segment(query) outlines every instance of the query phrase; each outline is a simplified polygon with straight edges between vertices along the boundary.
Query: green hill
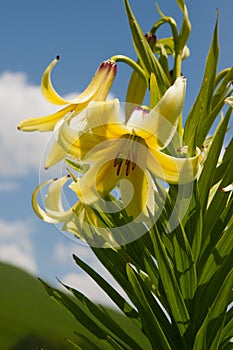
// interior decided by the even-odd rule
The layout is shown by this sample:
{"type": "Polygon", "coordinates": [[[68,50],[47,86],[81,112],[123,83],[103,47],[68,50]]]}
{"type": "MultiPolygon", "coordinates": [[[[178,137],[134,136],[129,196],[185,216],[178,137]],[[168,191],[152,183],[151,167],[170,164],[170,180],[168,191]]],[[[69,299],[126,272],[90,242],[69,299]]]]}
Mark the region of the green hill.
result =
{"type": "Polygon", "coordinates": [[[63,350],[74,349],[71,345],[66,342],[65,338],[75,339],[77,342],[77,338],[74,334],[75,330],[86,334],[86,332],[65,309],[50,299],[40,282],[35,278],[23,271],[15,267],[6,264],[0,263],[0,350],[37,350],[41,349],[46,350],[63,350]]]}

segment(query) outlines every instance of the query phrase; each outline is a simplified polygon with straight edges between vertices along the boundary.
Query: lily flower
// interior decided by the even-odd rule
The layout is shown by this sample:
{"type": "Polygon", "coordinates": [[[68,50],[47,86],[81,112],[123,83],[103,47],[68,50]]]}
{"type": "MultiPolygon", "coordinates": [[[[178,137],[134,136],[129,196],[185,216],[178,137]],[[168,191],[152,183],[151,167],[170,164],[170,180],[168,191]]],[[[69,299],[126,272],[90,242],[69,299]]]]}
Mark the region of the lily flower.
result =
{"type": "Polygon", "coordinates": [[[121,194],[123,202],[127,203],[126,208],[129,215],[136,216],[145,210],[150,200],[150,194],[153,183],[151,175],[163,180],[168,183],[181,184],[192,182],[198,176],[200,149],[196,150],[196,156],[188,157],[185,153],[188,147],[183,147],[182,158],[174,157],[162,151],[170,142],[176,131],[177,122],[182,110],[184,100],[186,81],[185,77],[179,77],[167,91],[159,102],[151,111],[143,107],[136,108],[131,115],[127,123],[123,123],[120,118],[120,104],[117,99],[106,102],[92,102],[83,113],[85,120],[89,127],[88,132],[81,133],[75,129],[75,119],[69,118],[62,124],[58,132],[57,143],[69,156],[91,164],[89,170],[76,182],[72,183],[70,187],[84,204],[90,205],[101,198],[105,198],[120,181],[121,194]],[[133,195],[128,182],[132,184],[134,190],[133,195]]]}
{"type": "Polygon", "coordinates": [[[93,237],[93,232],[92,227],[95,227],[95,234],[100,235],[105,241],[111,243],[111,245],[117,246],[117,242],[114,241],[114,238],[111,234],[111,230],[106,230],[102,220],[100,220],[91,207],[84,204],[78,200],[73,206],[66,210],[64,208],[62,202],[62,197],[65,184],[70,180],[70,176],[68,175],[57,179],[53,179],[45,181],[35,188],[32,197],[32,206],[34,211],[39,218],[48,223],[56,224],[62,224],[61,230],[69,232],[79,239],[87,240],[93,244],[98,244],[98,238],[95,242],[95,237],[93,237]],[[37,199],[38,195],[44,187],[48,187],[46,195],[44,199],[44,209],[40,206],[37,199]]]}
{"type": "Polygon", "coordinates": [[[65,107],[55,113],[48,116],[35,118],[30,118],[23,121],[18,125],[18,129],[24,131],[49,131],[53,130],[58,121],[65,117],[70,113],[76,114],[83,110],[87,106],[90,101],[102,101],[106,99],[116,74],[117,67],[115,62],[111,60],[104,61],[99,67],[89,85],[82,93],[72,100],[67,100],[61,97],[55,90],[51,81],[51,73],[54,67],[57,63],[59,59],[58,55],[48,66],[44,72],[42,78],[41,87],[44,97],[50,102],[56,105],[64,105],[65,107]]]}

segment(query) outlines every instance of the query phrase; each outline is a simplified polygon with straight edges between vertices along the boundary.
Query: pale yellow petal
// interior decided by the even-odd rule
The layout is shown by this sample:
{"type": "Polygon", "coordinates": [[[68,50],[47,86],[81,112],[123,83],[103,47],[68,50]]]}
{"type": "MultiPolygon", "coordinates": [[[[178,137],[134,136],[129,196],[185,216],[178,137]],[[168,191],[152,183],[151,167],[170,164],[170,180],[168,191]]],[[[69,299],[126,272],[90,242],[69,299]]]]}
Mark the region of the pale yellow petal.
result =
{"type": "Polygon", "coordinates": [[[24,131],[42,131],[40,132],[48,131],[52,131],[59,120],[63,118],[70,112],[74,109],[74,105],[70,105],[49,116],[35,118],[31,118],[23,120],[18,126],[18,129],[24,131]]]}
{"type": "Polygon", "coordinates": [[[66,157],[67,153],[59,144],[55,141],[52,146],[46,158],[45,165],[45,169],[49,169],[49,168],[57,163],[66,157]]]}
{"type": "Polygon", "coordinates": [[[106,197],[111,191],[119,180],[119,178],[116,173],[114,166],[114,159],[106,162],[96,162],[87,172],[87,173],[76,182],[71,184],[70,187],[77,195],[79,197],[80,201],[87,205],[90,205],[97,201],[106,197]]]}
{"type": "Polygon", "coordinates": [[[116,73],[116,66],[115,62],[113,62],[109,60],[110,61],[104,61],[98,68],[95,74],[87,88],[78,96],[74,99],[69,102],[72,103],[76,104],[81,103],[92,100],[105,100],[108,94],[115,77],[116,73]]]}
{"type": "Polygon", "coordinates": [[[135,169],[130,172],[128,176],[124,176],[124,180],[120,182],[120,188],[123,204],[127,204],[125,209],[129,215],[135,218],[142,215],[146,214],[147,209],[147,205],[149,198],[149,183],[146,171],[145,169],[142,169],[138,166],[136,166],[135,169]]]}
{"type": "Polygon", "coordinates": [[[81,160],[85,157],[87,153],[104,140],[105,139],[93,133],[86,130],[85,122],[82,126],[75,128],[71,127],[67,121],[65,121],[58,130],[56,139],[61,148],[69,155],[77,160],[81,160]]]}
{"type": "Polygon", "coordinates": [[[62,105],[69,104],[69,101],[66,100],[59,96],[55,90],[51,82],[51,73],[54,67],[57,63],[59,59],[59,56],[57,56],[48,66],[45,70],[42,77],[41,86],[42,92],[45,98],[50,102],[57,105],[62,105]]]}
{"type": "Polygon", "coordinates": [[[64,177],[57,180],[49,180],[44,182],[38,186],[34,191],[32,197],[32,205],[33,209],[38,216],[39,217],[46,222],[55,224],[58,223],[63,222],[70,219],[73,214],[73,209],[64,210],[61,201],[61,197],[62,189],[64,185],[67,181],[69,177],[64,177]],[[37,200],[37,197],[43,187],[48,185],[50,184],[47,195],[45,199],[45,210],[41,208],[37,200]]]}
{"type": "Polygon", "coordinates": [[[118,100],[114,99],[106,102],[90,102],[86,111],[86,118],[90,129],[96,134],[102,136],[106,138],[111,138],[115,137],[120,136],[127,133],[131,129],[129,129],[121,122],[119,117],[120,111],[120,105],[118,100]]]}
{"type": "Polygon", "coordinates": [[[186,79],[183,77],[179,77],[175,82],[166,92],[162,98],[159,102],[150,112],[147,117],[142,120],[138,125],[136,133],[144,139],[153,137],[157,138],[158,147],[162,148],[166,147],[171,140],[175,133],[179,117],[182,111],[184,101],[186,85],[186,79]]]}
{"type": "Polygon", "coordinates": [[[161,151],[155,149],[151,149],[150,152],[148,150],[147,164],[148,170],[155,175],[155,176],[168,183],[177,184],[182,184],[192,182],[198,176],[200,169],[200,165],[199,161],[200,155],[200,151],[198,148],[194,157],[180,158],[173,157],[161,152],[161,151]]]}

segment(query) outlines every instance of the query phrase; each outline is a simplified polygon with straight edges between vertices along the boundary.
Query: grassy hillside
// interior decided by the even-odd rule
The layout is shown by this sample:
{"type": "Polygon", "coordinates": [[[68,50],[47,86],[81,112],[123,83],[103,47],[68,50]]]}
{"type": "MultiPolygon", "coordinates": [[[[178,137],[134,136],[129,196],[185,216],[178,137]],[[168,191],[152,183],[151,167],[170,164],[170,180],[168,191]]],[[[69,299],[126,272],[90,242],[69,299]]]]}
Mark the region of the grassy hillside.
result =
{"type": "Polygon", "coordinates": [[[0,346],[1,350],[37,350],[41,348],[45,350],[66,350],[74,348],[65,341],[65,337],[77,340],[74,331],[85,332],[82,327],[78,328],[78,324],[67,311],[50,299],[48,295],[39,281],[18,268],[1,263],[0,264],[0,346]]]}

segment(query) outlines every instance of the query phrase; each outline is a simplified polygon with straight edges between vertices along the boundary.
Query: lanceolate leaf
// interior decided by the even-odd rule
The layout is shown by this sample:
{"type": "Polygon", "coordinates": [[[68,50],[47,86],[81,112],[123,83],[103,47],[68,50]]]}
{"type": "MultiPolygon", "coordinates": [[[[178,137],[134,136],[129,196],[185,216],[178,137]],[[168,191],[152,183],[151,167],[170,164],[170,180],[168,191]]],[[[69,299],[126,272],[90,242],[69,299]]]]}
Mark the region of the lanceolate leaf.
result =
{"type": "Polygon", "coordinates": [[[174,264],[175,272],[177,276],[177,280],[179,283],[180,288],[183,298],[187,301],[186,304],[191,300],[192,300],[197,286],[196,269],[194,259],[192,255],[192,251],[185,233],[183,228],[180,224],[176,229],[173,234],[174,256],[174,264]]]}
{"type": "Polygon", "coordinates": [[[200,329],[197,334],[194,345],[193,350],[197,350],[204,349],[213,350],[217,350],[220,343],[220,338],[222,330],[224,323],[225,314],[229,301],[229,297],[232,289],[233,283],[233,269],[231,269],[220,288],[218,289],[219,291],[214,301],[210,307],[209,311],[200,329]]]}
{"type": "MultiPolygon", "coordinates": [[[[196,144],[196,141],[194,137],[196,129],[201,128],[207,114],[209,114],[211,108],[212,98],[214,92],[214,88],[215,82],[217,65],[219,53],[218,36],[218,20],[217,20],[212,41],[210,49],[208,55],[206,63],[205,71],[203,79],[201,88],[196,100],[187,118],[184,130],[184,138],[185,144],[189,145],[190,153],[194,151],[196,146],[200,147],[203,145],[196,144]]],[[[198,138],[198,131],[197,136],[198,138]]]]}
{"type": "Polygon", "coordinates": [[[79,258],[75,255],[73,255],[73,257],[78,266],[79,266],[100,286],[120,309],[123,312],[131,319],[135,322],[137,326],[141,326],[139,321],[138,320],[138,314],[136,310],[114,289],[107,281],[94,270],[79,258]]]}
{"type": "Polygon", "coordinates": [[[79,323],[80,323],[93,334],[98,338],[101,339],[106,339],[107,333],[107,332],[96,323],[81,307],[66,295],[59,290],[51,287],[47,285],[44,281],[40,280],[46,289],[51,298],[65,307],[70,311],[79,323]]]}
{"type": "Polygon", "coordinates": [[[91,312],[92,315],[100,322],[112,333],[111,337],[117,341],[122,344],[122,346],[130,345],[133,349],[138,350],[142,350],[142,349],[134,340],[134,339],[125,332],[108,314],[104,312],[96,305],[92,302],[84,295],[78,291],[68,286],[63,284],[64,287],[68,290],[83,304],[84,308],[91,312]],[[116,337],[117,334],[117,339],[116,337]]]}
{"type": "Polygon", "coordinates": [[[228,310],[226,315],[224,327],[222,331],[222,335],[221,338],[222,344],[223,344],[228,341],[233,337],[233,305],[230,310],[228,310]]]}
{"type": "Polygon", "coordinates": [[[205,210],[207,204],[210,187],[210,185],[213,181],[213,177],[222,148],[225,135],[229,121],[231,113],[231,109],[229,108],[227,113],[225,117],[222,121],[215,135],[209,150],[207,158],[204,165],[204,169],[202,171],[200,178],[198,182],[199,188],[201,189],[200,194],[200,199],[201,205],[203,210],[205,210]]]}
{"type": "Polygon", "coordinates": [[[194,258],[195,264],[198,260],[201,248],[202,241],[203,227],[203,216],[200,204],[200,197],[197,180],[196,182],[195,180],[193,188],[193,192],[189,207],[185,216],[182,222],[183,225],[189,241],[189,243],[192,249],[192,253],[194,258]]]}
{"type": "Polygon", "coordinates": [[[158,84],[160,88],[161,97],[165,92],[169,88],[170,84],[169,80],[158,61],[155,57],[151,48],[136,20],[129,5],[128,0],[124,0],[126,11],[128,17],[129,23],[131,29],[134,45],[141,64],[147,74],[148,78],[149,79],[152,72],[154,72],[158,80],[158,84]]]}
{"type": "Polygon", "coordinates": [[[231,196],[231,192],[222,192],[221,189],[230,184],[233,182],[233,171],[232,173],[233,165],[233,157],[228,163],[228,165],[225,172],[219,185],[219,189],[218,189],[209,206],[207,211],[205,221],[205,226],[207,230],[207,227],[210,233],[214,230],[216,222],[221,215],[223,211],[225,211],[228,201],[231,196]]]}
{"type": "Polygon", "coordinates": [[[151,233],[151,235],[153,242],[155,257],[158,263],[161,280],[171,309],[172,316],[178,327],[181,337],[185,338],[189,338],[188,330],[190,325],[190,319],[188,311],[177,281],[175,275],[173,267],[169,258],[167,254],[165,246],[160,237],[160,233],[156,226],[155,226],[151,233]]]}
{"type": "Polygon", "coordinates": [[[162,349],[172,350],[166,337],[161,328],[161,326],[152,310],[147,298],[146,297],[137,277],[132,267],[128,263],[126,267],[128,277],[133,289],[136,296],[136,304],[138,308],[140,315],[142,319],[143,326],[145,333],[149,339],[153,349],[157,348],[162,349]]]}
{"type": "Polygon", "coordinates": [[[203,258],[200,262],[198,267],[199,269],[199,284],[207,284],[210,280],[218,268],[221,268],[221,264],[223,264],[224,258],[225,260],[232,250],[232,245],[230,244],[229,243],[233,233],[233,224],[232,226],[225,230],[220,237],[219,240],[216,245],[213,245],[210,253],[203,256],[203,258]],[[218,259],[216,259],[216,254],[218,257],[218,259]]]}

